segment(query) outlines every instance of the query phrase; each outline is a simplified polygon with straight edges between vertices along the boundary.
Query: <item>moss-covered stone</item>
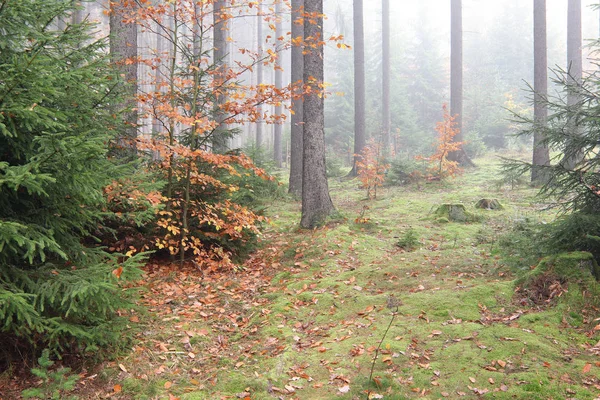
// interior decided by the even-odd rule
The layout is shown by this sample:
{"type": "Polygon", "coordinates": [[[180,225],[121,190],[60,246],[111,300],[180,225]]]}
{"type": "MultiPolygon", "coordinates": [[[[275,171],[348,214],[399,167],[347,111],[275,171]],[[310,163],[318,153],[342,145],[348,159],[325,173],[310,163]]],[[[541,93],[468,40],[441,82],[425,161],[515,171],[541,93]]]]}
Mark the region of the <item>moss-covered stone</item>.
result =
{"type": "Polygon", "coordinates": [[[476,203],[475,208],[489,210],[501,210],[504,208],[500,202],[496,199],[490,199],[485,198],[481,199],[476,203]]]}
{"type": "Polygon", "coordinates": [[[442,204],[435,210],[434,214],[437,218],[438,221],[442,218],[446,218],[450,221],[455,222],[470,222],[478,220],[475,215],[468,212],[463,204],[447,204],[442,204]]]}

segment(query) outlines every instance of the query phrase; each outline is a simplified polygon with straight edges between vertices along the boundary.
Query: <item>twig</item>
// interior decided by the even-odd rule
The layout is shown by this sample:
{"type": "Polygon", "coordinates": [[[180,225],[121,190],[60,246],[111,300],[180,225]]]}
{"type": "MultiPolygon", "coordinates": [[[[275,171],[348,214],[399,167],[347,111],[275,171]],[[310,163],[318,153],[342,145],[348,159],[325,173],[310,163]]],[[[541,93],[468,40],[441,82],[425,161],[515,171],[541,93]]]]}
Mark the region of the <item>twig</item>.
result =
{"type": "MultiPolygon", "coordinates": [[[[375,352],[375,355],[372,362],[368,383],[370,384],[373,375],[375,364],[379,354],[382,345],[393,323],[398,312],[400,303],[399,300],[392,296],[388,298],[387,308],[391,309],[395,307],[395,311],[392,313],[392,317],[383,335],[375,352]]],[[[371,392],[370,388],[367,391],[367,400],[369,399],[371,392]]]]}

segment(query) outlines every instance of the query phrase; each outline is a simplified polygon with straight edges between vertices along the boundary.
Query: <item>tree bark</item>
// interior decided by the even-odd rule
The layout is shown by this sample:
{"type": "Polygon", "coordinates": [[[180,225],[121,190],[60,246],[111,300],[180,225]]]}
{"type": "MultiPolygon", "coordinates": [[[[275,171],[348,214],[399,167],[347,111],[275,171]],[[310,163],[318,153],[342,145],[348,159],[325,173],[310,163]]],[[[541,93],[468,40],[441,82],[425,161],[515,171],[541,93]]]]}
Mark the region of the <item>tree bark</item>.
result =
{"type": "Polygon", "coordinates": [[[133,23],[126,23],[124,20],[128,14],[135,12],[134,5],[126,9],[114,2],[111,2],[110,25],[110,53],[112,62],[117,65],[124,76],[127,85],[124,103],[116,106],[116,110],[126,109],[124,116],[126,127],[124,132],[119,141],[119,146],[131,153],[135,153],[136,149],[137,127],[138,116],[136,99],[138,78],[137,73],[138,66],[137,62],[127,64],[124,60],[137,58],[137,24],[133,23]]]}
{"type": "MultiPolygon", "coordinates": [[[[451,0],[451,87],[450,114],[455,117],[456,127],[458,131],[457,135],[454,137],[454,141],[461,142],[464,140],[463,129],[463,48],[462,25],[462,0],[451,0]]],[[[457,162],[463,166],[472,166],[473,164],[465,152],[463,148],[459,150],[449,153],[448,159],[457,162]]]]}
{"type": "MultiPolygon", "coordinates": [[[[259,61],[256,69],[257,73],[257,80],[256,85],[258,91],[263,81],[263,29],[262,2],[259,1],[257,7],[257,41],[258,57],[259,61]]],[[[262,124],[263,110],[263,106],[260,102],[257,106],[258,117],[256,121],[256,145],[257,149],[261,147],[263,143],[263,128],[262,124]]]]}
{"type": "Polygon", "coordinates": [[[543,168],[550,165],[549,147],[543,143],[545,136],[544,132],[547,125],[547,117],[548,113],[547,109],[546,100],[548,88],[547,63],[547,41],[546,18],[546,0],[534,0],[533,4],[534,10],[534,122],[535,126],[533,144],[531,183],[545,183],[547,176],[543,168]]]}
{"type": "Polygon", "coordinates": [[[390,104],[390,0],[382,0],[382,141],[383,155],[386,159],[389,156],[391,143],[390,138],[391,123],[390,104]]]}
{"type": "MultiPolygon", "coordinates": [[[[324,54],[322,44],[317,44],[304,54],[304,81],[310,85],[310,92],[305,95],[304,106],[303,171],[301,227],[311,229],[323,224],[328,216],[335,210],[329,194],[328,184],[326,174],[324,128],[324,91],[322,85],[324,78],[323,56],[324,54]]],[[[304,18],[304,38],[312,41],[319,42],[323,40],[323,0],[305,0],[305,13],[318,16],[314,18],[304,18]]]]}
{"type": "Polygon", "coordinates": [[[366,145],[365,97],[366,99],[365,88],[365,59],[364,36],[364,23],[363,0],[353,0],[354,50],[354,119],[355,124],[354,131],[354,152],[353,167],[348,176],[357,176],[358,172],[357,167],[357,162],[366,145]]]}
{"type": "MultiPolygon", "coordinates": [[[[282,141],[282,126],[283,120],[279,120],[274,126],[274,160],[278,168],[282,168],[283,164],[282,141]]],[[[282,57],[282,53],[279,53],[275,65],[275,86],[278,90],[282,90],[283,84],[282,57]]],[[[283,36],[282,23],[283,14],[282,13],[282,0],[277,0],[275,12],[276,12],[276,40],[283,36]]],[[[278,116],[282,116],[283,112],[283,107],[280,101],[278,102],[275,108],[275,114],[278,116]]]]}
{"type": "MultiPolygon", "coordinates": [[[[582,31],[581,8],[581,0],[568,0],[567,43],[567,68],[568,73],[567,80],[567,106],[570,108],[575,107],[579,101],[577,90],[582,81],[582,31]]],[[[572,170],[581,161],[582,155],[577,149],[567,146],[566,155],[562,162],[564,168],[572,170]]],[[[578,129],[575,117],[571,117],[567,124],[567,136],[574,137],[581,134],[580,129],[578,129]]]]}
{"type": "MultiPolygon", "coordinates": [[[[291,139],[290,162],[289,193],[299,197],[302,193],[302,173],[303,169],[302,165],[303,153],[303,104],[302,93],[304,80],[303,79],[303,45],[293,45],[291,51],[291,79],[292,85],[298,86],[298,90],[293,93],[299,97],[293,96],[291,102],[292,111],[291,120],[291,139]]],[[[291,35],[293,39],[304,38],[304,27],[302,23],[303,15],[304,0],[291,0],[292,12],[291,35]]]]}
{"type": "Polygon", "coordinates": [[[214,76],[217,91],[215,107],[215,119],[218,126],[213,133],[212,142],[213,153],[224,153],[228,150],[226,133],[227,127],[224,122],[226,118],[223,106],[227,100],[225,92],[225,83],[228,67],[227,63],[228,51],[227,36],[228,26],[227,22],[223,17],[223,10],[225,6],[224,0],[216,0],[213,4],[213,55],[216,72],[214,76]]]}

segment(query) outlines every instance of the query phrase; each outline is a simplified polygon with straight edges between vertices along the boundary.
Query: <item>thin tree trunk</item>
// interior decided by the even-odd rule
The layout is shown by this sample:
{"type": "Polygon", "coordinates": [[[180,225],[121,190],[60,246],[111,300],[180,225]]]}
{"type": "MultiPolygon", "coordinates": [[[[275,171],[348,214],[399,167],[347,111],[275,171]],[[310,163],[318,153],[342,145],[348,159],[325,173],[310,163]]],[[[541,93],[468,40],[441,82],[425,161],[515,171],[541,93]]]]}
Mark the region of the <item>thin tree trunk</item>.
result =
{"type": "Polygon", "coordinates": [[[547,43],[546,20],[546,0],[534,0],[533,4],[534,8],[534,118],[535,127],[533,144],[532,165],[533,163],[531,179],[532,183],[544,183],[547,179],[547,175],[544,170],[544,166],[550,166],[549,147],[543,143],[545,136],[544,131],[547,125],[547,117],[548,113],[547,109],[546,100],[548,87],[547,64],[547,43]]]}
{"type": "MultiPolygon", "coordinates": [[[[323,46],[319,44],[311,48],[304,56],[304,81],[310,84],[311,89],[304,99],[303,175],[302,196],[302,208],[301,227],[311,229],[324,223],[329,215],[335,210],[329,194],[328,184],[326,174],[324,128],[324,100],[322,84],[324,78],[323,61],[323,46]]],[[[305,0],[305,13],[318,16],[314,18],[304,18],[304,38],[313,41],[323,41],[323,0],[305,0]]]]}
{"type": "MultiPolygon", "coordinates": [[[[293,97],[291,105],[292,109],[291,122],[291,138],[290,161],[289,193],[297,196],[301,196],[302,190],[302,173],[303,143],[303,99],[300,97],[293,97]]],[[[294,93],[301,97],[303,82],[303,48],[300,44],[292,46],[291,53],[291,81],[293,85],[299,85],[298,90],[294,93]]],[[[301,22],[303,14],[304,0],[292,0],[292,18],[291,35],[293,39],[303,38],[304,27],[301,22]]]]}
{"type": "Polygon", "coordinates": [[[218,126],[213,135],[212,141],[214,153],[223,153],[227,151],[227,139],[226,134],[227,128],[224,122],[226,118],[223,107],[227,100],[224,86],[228,67],[227,62],[228,53],[227,38],[227,23],[223,18],[223,11],[225,4],[223,0],[215,0],[213,7],[213,32],[214,60],[216,71],[214,78],[216,80],[218,93],[216,96],[215,117],[218,126]]]}
{"type": "Polygon", "coordinates": [[[363,0],[354,0],[353,4],[354,48],[354,120],[355,124],[354,129],[354,158],[352,170],[350,171],[349,176],[355,176],[358,174],[357,163],[366,145],[365,96],[365,59],[364,36],[364,31],[363,0]]]}
{"type": "Polygon", "coordinates": [[[116,106],[116,110],[126,109],[124,116],[126,127],[119,144],[123,149],[127,149],[125,153],[135,154],[136,149],[137,123],[138,116],[136,104],[137,84],[138,79],[137,72],[138,67],[137,62],[129,63],[124,62],[128,59],[135,59],[137,56],[137,24],[124,22],[128,14],[135,12],[135,8],[126,8],[115,6],[115,2],[110,4],[113,6],[110,16],[110,52],[112,62],[118,65],[121,71],[124,73],[127,86],[124,103],[116,106]]]}
{"type": "MultiPolygon", "coordinates": [[[[456,116],[455,121],[458,132],[454,139],[457,143],[464,141],[463,128],[463,49],[462,26],[462,0],[451,0],[451,90],[450,113],[452,116],[456,116]]],[[[465,152],[463,148],[448,154],[448,159],[457,162],[463,166],[467,165],[472,166],[473,164],[465,152]]]]}
{"type": "Polygon", "coordinates": [[[386,158],[389,157],[391,144],[390,137],[391,124],[390,103],[390,0],[382,0],[382,137],[383,156],[386,158]]]}
{"type": "MultiPolygon", "coordinates": [[[[274,125],[274,159],[278,168],[282,168],[283,164],[282,143],[282,120],[274,125]]],[[[281,90],[283,86],[282,55],[280,51],[275,66],[275,87],[279,90],[281,90]]],[[[282,0],[277,0],[276,7],[276,37],[277,39],[283,36],[282,23],[282,0]]],[[[278,102],[275,108],[275,115],[280,116],[283,114],[283,107],[281,102],[278,102]]]]}
{"type": "MultiPolygon", "coordinates": [[[[258,57],[259,61],[256,69],[257,73],[257,83],[256,81],[257,90],[263,82],[263,31],[262,2],[258,2],[257,9],[257,39],[258,57]]],[[[263,144],[263,128],[262,123],[263,111],[263,107],[262,103],[258,103],[257,109],[258,117],[256,121],[256,146],[258,150],[263,144]]]]}
{"type": "MultiPolygon", "coordinates": [[[[567,85],[567,106],[570,108],[575,107],[579,101],[578,88],[582,81],[582,32],[581,9],[581,0],[568,0],[567,47],[567,66],[568,70],[567,85]]],[[[570,145],[566,151],[567,154],[562,161],[563,166],[567,169],[573,170],[581,160],[583,156],[579,150],[570,145]]],[[[575,117],[571,117],[567,124],[567,134],[574,138],[582,133],[578,127],[575,117]]]]}

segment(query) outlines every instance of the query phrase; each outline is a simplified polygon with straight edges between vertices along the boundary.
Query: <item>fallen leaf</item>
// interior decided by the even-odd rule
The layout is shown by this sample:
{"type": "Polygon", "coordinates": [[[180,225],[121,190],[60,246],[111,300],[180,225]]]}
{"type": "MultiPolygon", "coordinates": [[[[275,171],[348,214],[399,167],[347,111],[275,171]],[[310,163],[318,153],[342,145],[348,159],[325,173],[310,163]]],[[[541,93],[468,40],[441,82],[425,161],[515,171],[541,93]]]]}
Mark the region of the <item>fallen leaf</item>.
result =
{"type": "Polygon", "coordinates": [[[502,360],[497,360],[497,362],[500,366],[500,367],[504,368],[506,366],[506,362],[502,360]]]}
{"type": "Polygon", "coordinates": [[[339,388],[338,389],[339,392],[344,394],[349,392],[350,388],[350,386],[349,385],[345,385],[339,388]]]}
{"type": "Polygon", "coordinates": [[[112,271],[112,273],[118,280],[121,276],[123,271],[123,267],[121,266],[116,269],[112,271]]]}
{"type": "Polygon", "coordinates": [[[170,381],[168,381],[164,383],[164,388],[168,390],[169,389],[172,387],[173,383],[170,381]]]}
{"type": "Polygon", "coordinates": [[[475,381],[477,380],[473,377],[469,377],[469,380],[473,383],[477,382],[475,381]]]}
{"type": "Polygon", "coordinates": [[[589,373],[591,369],[592,365],[591,363],[586,363],[584,367],[583,368],[583,373],[589,373]]]}
{"type": "Polygon", "coordinates": [[[114,393],[120,393],[122,390],[122,386],[119,384],[115,384],[113,387],[114,393]]]}
{"type": "Polygon", "coordinates": [[[124,365],[122,364],[117,365],[119,366],[119,367],[122,371],[127,373],[128,372],[124,365]]]}

